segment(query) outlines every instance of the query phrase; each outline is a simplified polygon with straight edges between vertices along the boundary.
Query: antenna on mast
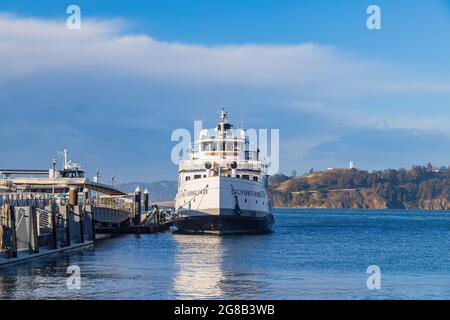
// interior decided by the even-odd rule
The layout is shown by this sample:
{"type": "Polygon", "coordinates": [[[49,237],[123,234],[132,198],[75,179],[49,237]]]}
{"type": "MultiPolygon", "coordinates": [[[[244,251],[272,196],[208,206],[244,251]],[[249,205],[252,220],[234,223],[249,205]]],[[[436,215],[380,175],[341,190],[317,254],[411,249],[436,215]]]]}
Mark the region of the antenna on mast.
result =
{"type": "Polygon", "coordinates": [[[66,147],[65,146],[62,152],[61,151],[57,151],[57,155],[63,158],[63,167],[62,169],[64,170],[68,168],[68,152],[66,147]]]}
{"type": "Polygon", "coordinates": [[[68,169],[68,151],[66,147],[65,147],[63,152],[64,160],[64,169],[68,169]]]}
{"type": "Polygon", "coordinates": [[[228,121],[227,116],[228,116],[226,111],[225,111],[224,107],[221,107],[221,109],[219,113],[220,113],[220,117],[221,123],[227,123],[227,119],[228,121]]]}

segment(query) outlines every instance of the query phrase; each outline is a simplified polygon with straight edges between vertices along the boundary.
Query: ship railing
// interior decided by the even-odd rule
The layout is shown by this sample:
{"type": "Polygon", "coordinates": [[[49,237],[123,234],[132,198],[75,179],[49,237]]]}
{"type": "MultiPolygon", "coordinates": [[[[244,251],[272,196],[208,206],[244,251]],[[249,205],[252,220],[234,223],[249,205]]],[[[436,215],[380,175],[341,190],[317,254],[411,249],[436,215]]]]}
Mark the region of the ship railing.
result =
{"type": "MultiPolygon", "coordinates": [[[[199,163],[191,162],[180,163],[179,167],[180,171],[187,170],[206,170],[205,163],[207,161],[199,163]]],[[[238,171],[248,170],[253,171],[260,171],[264,169],[264,165],[261,163],[238,163],[237,168],[238,171]]],[[[212,170],[219,169],[220,166],[220,171],[232,170],[231,169],[231,165],[229,162],[226,166],[225,164],[214,163],[214,161],[211,161],[212,166],[211,168],[212,170]]]]}

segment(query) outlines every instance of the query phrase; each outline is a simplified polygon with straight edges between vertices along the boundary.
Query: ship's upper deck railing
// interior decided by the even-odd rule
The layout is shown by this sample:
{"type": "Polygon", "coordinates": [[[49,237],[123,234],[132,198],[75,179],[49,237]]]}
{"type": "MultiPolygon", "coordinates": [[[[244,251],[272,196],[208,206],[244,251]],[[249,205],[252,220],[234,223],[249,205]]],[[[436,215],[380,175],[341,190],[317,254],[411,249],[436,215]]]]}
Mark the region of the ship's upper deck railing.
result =
{"type": "MultiPolygon", "coordinates": [[[[222,170],[220,171],[228,170],[232,170],[231,165],[232,161],[223,162],[203,161],[181,161],[179,167],[179,171],[189,171],[196,170],[200,171],[203,170],[207,170],[206,162],[210,162],[211,166],[210,170],[222,170]]],[[[236,170],[241,171],[265,171],[265,166],[262,162],[256,161],[249,161],[241,162],[237,161],[237,165],[236,170]]]]}

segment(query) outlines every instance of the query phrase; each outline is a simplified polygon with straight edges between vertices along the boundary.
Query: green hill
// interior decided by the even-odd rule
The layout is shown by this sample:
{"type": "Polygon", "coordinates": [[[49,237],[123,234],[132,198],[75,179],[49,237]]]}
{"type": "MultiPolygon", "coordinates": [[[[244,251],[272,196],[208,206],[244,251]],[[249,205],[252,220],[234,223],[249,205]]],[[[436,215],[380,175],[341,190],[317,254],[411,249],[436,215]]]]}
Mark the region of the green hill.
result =
{"type": "Polygon", "coordinates": [[[425,166],[415,166],[410,169],[390,169],[379,171],[368,171],[353,169],[333,169],[321,172],[314,172],[294,179],[283,175],[276,175],[271,178],[270,193],[274,206],[279,207],[328,208],[359,208],[382,209],[410,209],[443,210],[450,209],[450,167],[442,167],[438,169],[429,164],[425,166]]]}

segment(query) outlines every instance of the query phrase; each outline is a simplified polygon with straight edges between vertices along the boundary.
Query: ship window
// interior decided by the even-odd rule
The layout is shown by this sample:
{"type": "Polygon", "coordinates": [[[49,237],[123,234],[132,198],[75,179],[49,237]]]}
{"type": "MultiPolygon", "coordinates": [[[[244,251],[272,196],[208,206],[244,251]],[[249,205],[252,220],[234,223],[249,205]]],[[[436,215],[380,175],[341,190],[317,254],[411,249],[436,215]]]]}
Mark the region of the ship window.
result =
{"type": "Polygon", "coordinates": [[[249,180],[250,178],[250,176],[248,175],[242,175],[242,179],[249,180]]]}
{"type": "Polygon", "coordinates": [[[210,151],[211,147],[211,143],[203,143],[202,146],[202,151],[210,151]]]}
{"type": "Polygon", "coordinates": [[[226,147],[226,151],[234,151],[234,143],[232,142],[227,142],[226,147]]]}
{"type": "Polygon", "coordinates": [[[186,176],[185,181],[189,181],[190,180],[190,176],[186,176]]]}
{"type": "Polygon", "coordinates": [[[247,199],[245,199],[245,203],[247,203],[247,199]]]}
{"type": "Polygon", "coordinates": [[[201,175],[194,175],[194,179],[200,179],[201,177],[201,175]]]}
{"type": "Polygon", "coordinates": [[[69,172],[68,177],[71,178],[75,178],[76,177],[76,173],[74,172],[69,172]]]}
{"type": "Polygon", "coordinates": [[[240,178],[240,175],[236,175],[236,178],[240,178]]]}
{"type": "Polygon", "coordinates": [[[210,150],[215,151],[217,150],[217,143],[213,143],[215,142],[211,143],[212,149],[210,150]]]}
{"type": "Polygon", "coordinates": [[[225,150],[226,146],[226,142],[218,142],[216,148],[217,151],[225,151],[226,149],[225,150]]]}
{"type": "Polygon", "coordinates": [[[258,177],[256,176],[254,176],[253,179],[253,181],[258,181],[258,177]]]}

